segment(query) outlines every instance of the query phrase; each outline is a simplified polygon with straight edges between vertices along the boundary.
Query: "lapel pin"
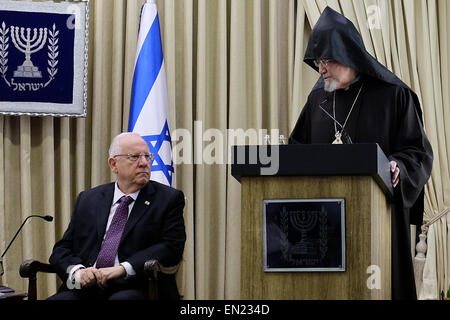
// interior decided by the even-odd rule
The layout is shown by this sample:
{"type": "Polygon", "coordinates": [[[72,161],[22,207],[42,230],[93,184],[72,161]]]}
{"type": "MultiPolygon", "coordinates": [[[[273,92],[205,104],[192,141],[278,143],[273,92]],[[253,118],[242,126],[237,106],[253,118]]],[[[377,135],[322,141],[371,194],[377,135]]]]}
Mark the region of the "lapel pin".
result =
{"type": "Polygon", "coordinates": [[[149,201],[145,201],[145,205],[148,205],[146,206],[150,205],[150,202],[149,201]]]}

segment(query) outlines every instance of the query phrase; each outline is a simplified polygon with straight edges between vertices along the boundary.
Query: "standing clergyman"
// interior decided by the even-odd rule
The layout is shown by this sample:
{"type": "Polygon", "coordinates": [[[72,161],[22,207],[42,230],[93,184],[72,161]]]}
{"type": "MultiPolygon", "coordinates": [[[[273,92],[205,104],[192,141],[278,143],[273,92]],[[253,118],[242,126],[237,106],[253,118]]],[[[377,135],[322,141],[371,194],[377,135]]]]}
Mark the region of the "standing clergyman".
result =
{"type": "Polygon", "coordinates": [[[394,191],[394,201],[391,220],[392,246],[392,299],[417,299],[410,246],[410,224],[421,225],[423,220],[424,198],[424,187],[430,176],[433,159],[432,149],[424,131],[420,103],[415,93],[404,83],[375,59],[366,51],[361,37],[352,22],[327,6],[313,30],[304,57],[305,62],[322,75],[312,90],[290,137],[290,143],[310,144],[315,143],[378,143],[390,161],[394,191]]]}

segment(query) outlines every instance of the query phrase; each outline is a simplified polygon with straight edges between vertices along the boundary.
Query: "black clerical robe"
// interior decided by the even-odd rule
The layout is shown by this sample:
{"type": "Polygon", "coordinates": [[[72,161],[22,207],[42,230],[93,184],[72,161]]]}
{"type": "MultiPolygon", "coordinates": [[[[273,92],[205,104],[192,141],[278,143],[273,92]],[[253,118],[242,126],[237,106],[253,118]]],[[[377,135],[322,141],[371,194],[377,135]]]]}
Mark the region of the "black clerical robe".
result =
{"type": "MultiPolygon", "coordinates": [[[[416,107],[416,99],[408,88],[388,83],[366,75],[361,75],[359,80],[346,89],[338,90],[334,93],[326,93],[323,88],[323,81],[319,81],[309,96],[296,125],[290,137],[290,143],[316,144],[333,142],[335,138],[335,129],[334,122],[330,115],[334,115],[333,110],[333,102],[335,106],[336,120],[343,125],[362,86],[361,93],[356,102],[344,129],[354,143],[378,143],[388,158],[397,162],[400,169],[400,183],[395,189],[394,203],[392,213],[392,299],[416,299],[416,294],[411,253],[410,234],[410,223],[421,225],[423,216],[423,190],[431,172],[433,156],[432,149],[424,131],[421,116],[416,107]]],[[[337,129],[341,129],[339,125],[335,125],[337,129]]]]}

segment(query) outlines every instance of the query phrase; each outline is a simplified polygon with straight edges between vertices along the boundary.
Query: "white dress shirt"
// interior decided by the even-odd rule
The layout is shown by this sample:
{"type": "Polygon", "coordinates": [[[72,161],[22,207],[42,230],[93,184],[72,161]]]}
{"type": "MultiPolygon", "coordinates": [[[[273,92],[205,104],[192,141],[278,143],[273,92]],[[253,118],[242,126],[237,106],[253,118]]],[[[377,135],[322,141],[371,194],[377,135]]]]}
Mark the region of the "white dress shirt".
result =
{"type": "MultiPolygon", "coordinates": [[[[119,188],[116,181],[112,204],[108,218],[105,234],[103,240],[104,240],[113,218],[116,210],[119,204],[118,201],[124,196],[128,196],[132,197],[134,201],[129,204],[128,211],[128,218],[130,214],[138,195],[140,190],[128,195],[124,194],[119,188]]],[[[114,266],[122,265],[126,271],[126,278],[128,278],[135,275],[136,273],[130,263],[126,261],[121,263],[119,262],[118,255],[115,256],[115,262],[114,266]]],[[[69,275],[69,279],[73,280],[75,272],[80,269],[85,268],[85,266],[81,264],[75,265],[70,269],[69,275]]],[[[95,268],[96,264],[95,262],[94,266],[95,268]]]]}

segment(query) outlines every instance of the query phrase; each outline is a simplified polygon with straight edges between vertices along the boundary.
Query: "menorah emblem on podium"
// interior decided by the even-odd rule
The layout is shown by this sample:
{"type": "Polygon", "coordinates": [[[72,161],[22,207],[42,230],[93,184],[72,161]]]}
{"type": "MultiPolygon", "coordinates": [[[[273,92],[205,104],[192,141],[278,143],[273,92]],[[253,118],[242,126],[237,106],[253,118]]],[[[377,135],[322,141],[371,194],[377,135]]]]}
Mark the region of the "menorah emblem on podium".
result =
{"type": "Polygon", "coordinates": [[[39,51],[44,47],[47,40],[47,28],[33,28],[35,29],[28,28],[11,26],[11,35],[12,41],[17,49],[21,52],[25,54],[25,59],[22,65],[17,67],[19,68],[14,73],[14,77],[37,78],[42,78],[42,74],[38,67],[34,66],[31,60],[31,55],[39,51]],[[31,31],[33,31],[33,35],[31,35],[31,31]]]}
{"type": "Polygon", "coordinates": [[[295,244],[294,249],[295,254],[300,254],[304,255],[313,253],[314,249],[314,245],[312,241],[307,239],[308,232],[315,228],[317,224],[318,218],[317,212],[305,211],[296,211],[298,212],[293,212],[290,216],[291,225],[300,233],[301,237],[300,241],[295,244]]]}

